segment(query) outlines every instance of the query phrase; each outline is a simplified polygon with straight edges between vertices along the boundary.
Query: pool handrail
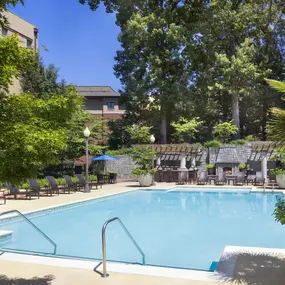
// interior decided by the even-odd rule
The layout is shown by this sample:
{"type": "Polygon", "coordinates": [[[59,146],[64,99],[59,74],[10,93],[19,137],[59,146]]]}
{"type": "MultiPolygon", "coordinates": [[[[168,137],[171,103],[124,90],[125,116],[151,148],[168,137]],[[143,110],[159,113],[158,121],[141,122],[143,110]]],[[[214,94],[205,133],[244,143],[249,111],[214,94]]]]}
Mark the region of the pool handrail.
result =
{"type": "Polygon", "coordinates": [[[137,249],[140,253],[142,257],[142,264],[145,265],[145,255],[144,253],[131,234],[123,223],[118,217],[115,217],[110,219],[105,222],[102,228],[102,258],[103,268],[103,272],[101,275],[101,277],[105,278],[109,276],[108,272],[107,274],[106,257],[106,229],[109,223],[113,222],[114,221],[118,221],[119,223],[122,227],[127,235],[133,243],[137,249]]]}
{"type": "Polygon", "coordinates": [[[48,242],[52,244],[53,248],[54,248],[53,255],[56,255],[57,249],[57,244],[50,238],[41,230],[33,223],[23,214],[20,211],[16,210],[12,210],[8,211],[0,213],[0,217],[4,215],[15,213],[16,213],[26,220],[29,224],[37,230],[48,242]]]}

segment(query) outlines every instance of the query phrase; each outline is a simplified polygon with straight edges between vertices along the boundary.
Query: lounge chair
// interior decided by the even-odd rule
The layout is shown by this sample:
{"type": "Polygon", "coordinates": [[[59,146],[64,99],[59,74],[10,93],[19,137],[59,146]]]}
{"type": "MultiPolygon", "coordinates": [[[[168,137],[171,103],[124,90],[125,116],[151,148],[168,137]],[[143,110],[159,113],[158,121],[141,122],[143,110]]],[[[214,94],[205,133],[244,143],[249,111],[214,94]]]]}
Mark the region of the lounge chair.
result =
{"type": "Polygon", "coordinates": [[[218,173],[217,179],[215,181],[215,185],[225,185],[227,182],[225,173],[218,173]]]}
{"type": "Polygon", "coordinates": [[[60,193],[61,190],[64,194],[65,193],[67,192],[69,195],[71,191],[75,192],[74,188],[71,188],[67,185],[62,186],[58,186],[58,185],[54,177],[52,176],[46,176],[46,178],[48,181],[52,190],[57,193],[60,193]]]}
{"type": "Polygon", "coordinates": [[[250,183],[254,184],[256,176],[255,174],[249,174],[246,179],[246,184],[248,185],[250,183]]]}
{"type": "Polygon", "coordinates": [[[235,185],[244,185],[245,181],[245,173],[243,172],[239,172],[237,175],[235,182],[235,185]]]}
{"type": "Polygon", "coordinates": [[[42,192],[48,195],[52,196],[53,192],[51,188],[41,188],[39,184],[36,179],[28,179],[28,181],[31,187],[32,192],[37,193],[38,193],[39,196],[41,192],[42,192]]]}
{"type": "Polygon", "coordinates": [[[39,199],[40,197],[39,192],[37,191],[30,190],[26,189],[25,193],[24,191],[21,192],[18,186],[14,184],[8,183],[7,181],[6,185],[8,190],[9,190],[9,194],[6,194],[6,196],[10,196],[13,195],[15,200],[16,199],[17,199],[19,194],[21,196],[25,195],[28,200],[28,197],[31,201],[31,196],[33,195],[38,197],[39,199]]]}
{"type": "MultiPolygon", "coordinates": [[[[75,174],[75,175],[78,179],[79,182],[77,183],[83,188],[85,187],[85,183],[86,183],[85,179],[82,174],[75,174]]],[[[89,181],[89,185],[90,185],[92,189],[93,185],[94,187],[95,185],[97,190],[99,185],[101,189],[102,188],[102,184],[99,184],[98,181],[89,181]]]]}
{"type": "Polygon", "coordinates": [[[197,184],[201,185],[202,183],[203,185],[207,184],[208,180],[208,175],[206,171],[202,171],[200,174],[199,176],[198,174],[197,184]]]}
{"type": "Polygon", "coordinates": [[[256,177],[254,181],[254,185],[257,186],[264,186],[265,181],[265,177],[264,179],[263,176],[261,172],[256,172],[256,177]]]}
{"type": "Polygon", "coordinates": [[[84,186],[80,185],[80,183],[77,183],[73,182],[69,175],[63,175],[64,180],[65,179],[67,186],[71,189],[73,189],[73,191],[79,191],[84,189],[84,186]]]}

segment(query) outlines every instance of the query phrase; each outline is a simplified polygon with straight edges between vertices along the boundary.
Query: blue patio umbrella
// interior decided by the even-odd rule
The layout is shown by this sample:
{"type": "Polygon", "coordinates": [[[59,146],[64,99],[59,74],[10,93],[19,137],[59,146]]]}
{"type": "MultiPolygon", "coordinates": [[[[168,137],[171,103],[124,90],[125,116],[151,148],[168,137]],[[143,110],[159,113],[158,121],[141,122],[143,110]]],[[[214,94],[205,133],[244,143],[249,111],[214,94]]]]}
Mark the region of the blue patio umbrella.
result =
{"type": "MultiPolygon", "coordinates": [[[[119,158],[107,155],[100,155],[102,156],[95,157],[90,160],[95,161],[101,161],[116,160],[120,160],[119,158]]],[[[105,162],[104,164],[104,173],[105,171],[105,162]]]]}
{"type": "Polygon", "coordinates": [[[90,160],[96,161],[100,161],[115,160],[119,160],[119,158],[107,155],[100,155],[102,156],[95,157],[90,160]]]}

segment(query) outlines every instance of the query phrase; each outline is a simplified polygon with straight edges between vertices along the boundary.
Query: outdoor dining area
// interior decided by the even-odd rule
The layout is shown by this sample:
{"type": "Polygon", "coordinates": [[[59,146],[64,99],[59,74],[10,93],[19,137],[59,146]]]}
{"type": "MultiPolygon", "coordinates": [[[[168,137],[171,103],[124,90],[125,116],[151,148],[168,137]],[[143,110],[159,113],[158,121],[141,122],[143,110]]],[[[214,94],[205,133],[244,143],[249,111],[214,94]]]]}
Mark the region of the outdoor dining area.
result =
{"type": "Polygon", "coordinates": [[[263,186],[267,183],[276,183],[276,176],[272,175],[270,170],[276,168],[276,161],[268,160],[271,156],[273,151],[274,145],[267,143],[260,142],[258,143],[253,143],[249,149],[233,146],[226,146],[218,149],[204,150],[195,145],[156,145],[151,147],[156,154],[155,166],[157,170],[153,179],[157,182],[173,182],[179,184],[218,185],[246,185],[263,186]]]}

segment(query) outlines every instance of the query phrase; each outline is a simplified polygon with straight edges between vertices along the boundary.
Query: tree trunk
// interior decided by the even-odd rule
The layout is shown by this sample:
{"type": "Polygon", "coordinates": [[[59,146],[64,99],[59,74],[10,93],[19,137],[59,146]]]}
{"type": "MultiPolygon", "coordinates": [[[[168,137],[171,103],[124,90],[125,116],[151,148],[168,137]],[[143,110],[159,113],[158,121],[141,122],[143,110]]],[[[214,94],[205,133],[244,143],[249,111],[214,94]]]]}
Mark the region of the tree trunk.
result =
{"type": "Polygon", "coordinates": [[[162,108],[161,113],[161,142],[162,144],[166,144],[167,142],[167,117],[166,113],[162,108]]]}
{"type": "Polygon", "coordinates": [[[239,139],[240,137],[240,125],[239,108],[239,96],[236,94],[232,94],[232,118],[233,122],[238,128],[238,130],[236,134],[234,135],[235,139],[239,139]]]}

